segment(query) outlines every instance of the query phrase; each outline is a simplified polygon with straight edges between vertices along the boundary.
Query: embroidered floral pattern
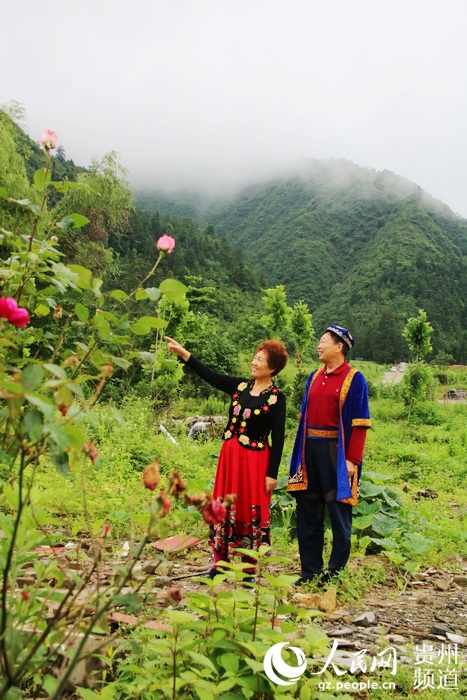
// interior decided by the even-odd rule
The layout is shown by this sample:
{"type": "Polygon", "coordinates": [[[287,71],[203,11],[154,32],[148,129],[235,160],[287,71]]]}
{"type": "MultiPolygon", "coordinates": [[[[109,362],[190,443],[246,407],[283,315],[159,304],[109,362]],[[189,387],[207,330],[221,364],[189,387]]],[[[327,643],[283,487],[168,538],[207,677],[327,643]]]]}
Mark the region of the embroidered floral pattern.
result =
{"type": "Polygon", "coordinates": [[[240,412],[241,411],[241,407],[239,405],[235,405],[233,411],[234,415],[237,416],[240,412]]]}
{"type": "Polygon", "coordinates": [[[247,435],[243,434],[241,434],[238,439],[241,444],[246,445],[250,444],[250,441],[247,435]]]}
{"type": "Polygon", "coordinates": [[[251,409],[247,408],[246,408],[243,413],[244,418],[247,419],[251,416],[251,409]]]}
{"type": "Polygon", "coordinates": [[[268,399],[267,403],[270,405],[276,404],[278,399],[276,394],[271,394],[271,395],[268,399]]]}
{"type": "Polygon", "coordinates": [[[238,391],[240,392],[247,388],[248,384],[249,383],[245,381],[245,382],[240,383],[237,388],[238,391]]]}
{"type": "Polygon", "coordinates": [[[251,522],[245,522],[237,520],[236,515],[236,507],[234,503],[227,511],[227,515],[225,519],[217,525],[212,525],[210,529],[209,544],[224,558],[230,558],[234,556],[236,548],[240,547],[257,551],[261,545],[270,545],[270,528],[269,511],[262,513],[261,507],[257,505],[251,506],[251,522]]]}
{"type": "Polygon", "coordinates": [[[230,439],[232,436],[232,432],[229,430],[227,430],[224,434],[225,439],[230,439]]]}

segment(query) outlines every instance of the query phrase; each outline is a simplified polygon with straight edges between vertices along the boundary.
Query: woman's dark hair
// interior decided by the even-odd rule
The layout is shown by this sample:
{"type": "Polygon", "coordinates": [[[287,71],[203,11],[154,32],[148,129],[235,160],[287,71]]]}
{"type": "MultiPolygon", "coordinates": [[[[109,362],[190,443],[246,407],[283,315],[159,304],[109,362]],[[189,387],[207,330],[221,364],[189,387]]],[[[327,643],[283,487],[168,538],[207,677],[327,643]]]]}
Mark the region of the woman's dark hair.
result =
{"type": "Polygon", "coordinates": [[[337,334],[332,331],[328,331],[332,338],[335,345],[336,344],[341,343],[342,345],[342,351],[344,355],[345,359],[346,358],[350,349],[346,342],[337,334]]]}
{"type": "Polygon", "coordinates": [[[266,352],[267,356],[268,366],[273,370],[272,375],[273,376],[277,375],[285,366],[288,360],[288,354],[285,346],[283,342],[275,340],[266,340],[259,344],[256,350],[255,354],[261,351],[266,352]]]}

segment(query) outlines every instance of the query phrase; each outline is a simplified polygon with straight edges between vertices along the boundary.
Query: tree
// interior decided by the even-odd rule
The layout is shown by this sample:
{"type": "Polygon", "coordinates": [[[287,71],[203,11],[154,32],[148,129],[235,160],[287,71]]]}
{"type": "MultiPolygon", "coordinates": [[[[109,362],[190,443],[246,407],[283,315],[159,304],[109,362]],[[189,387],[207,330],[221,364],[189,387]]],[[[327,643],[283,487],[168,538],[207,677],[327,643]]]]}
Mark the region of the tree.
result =
{"type": "Polygon", "coordinates": [[[433,329],[427,318],[427,314],[423,309],[419,309],[419,316],[410,318],[404,329],[402,334],[408,344],[410,349],[415,356],[415,362],[417,363],[422,360],[432,349],[431,340],[430,340],[433,329]]]}
{"type": "Polygon", "coordinates": [[[403,336],[406,340],[412,353],[415,355],[415,361],[409,368],[404,376],[402,387],[402,396],[404,401],[408,407],[408,421],[415,406],[428,398],[430,390],[432,384],[433,376],[430,370],[422,360],[432,349],[430,339],[433,329],[427,318],[425,310],[419,309],[419,316],[410,318],[407,323],[403,331],[403,336]]]}
{"type": "Polygon", "coordinates": [[[268,314],[261,319],[271,333],[276,335],[280,335],[288,325],[289,319],[291,312],[291,308],[287,306],[286,299],[286,295],[284,285],[279,285],[274,288],[265,290],[266,295],[263,298],[268,314]]]}
{"type": "Polygon", "coordinates": [[[314,330],[312,324],[312,317],[308,310],[308,306],[303,302],[299,301],[293,307],[290,317],[290,328],[292,336],[297,345],[296,358],[296,362],[297,368],[300,367],[301,359],[301,354],[310,344],[314,334],[314,330]]]}

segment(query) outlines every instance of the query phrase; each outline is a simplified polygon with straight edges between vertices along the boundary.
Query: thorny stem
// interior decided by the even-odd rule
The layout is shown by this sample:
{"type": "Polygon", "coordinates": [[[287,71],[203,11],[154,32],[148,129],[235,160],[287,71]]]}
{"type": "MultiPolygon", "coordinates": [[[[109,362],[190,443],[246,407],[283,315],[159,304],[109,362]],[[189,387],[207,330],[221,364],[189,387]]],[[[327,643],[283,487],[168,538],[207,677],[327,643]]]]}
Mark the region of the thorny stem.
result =
{"type": "Polygon", "coordinates": [[[73,371],[72,379],[76,377],[80,369],[83,364],[87,359],[98,343],[98,340],[94,340],[86,353],[77,366],[74,372],[73,371]]]}
{"type": "MultiPolygon", "coordinates": [[[[47,193],[47,176],[50,169],[50,161],[51,157],[49,151],[46,151],[47,163],[45,168],[44,185],[41,204],[40,207],[40,215],[36,215],[34,219],[31,233],[29,240],[28,253],[31,253],[32,247],[37,230],[38,223],[41,215],[42,215],[48,194],[47,193]]],[[[26,262],[23,276],[15,295],[17,303],[19,303],[26,280],[25,278],[29,265],[29,258],[26,262]]]]}
{"type": "Polygon", "coordinates": [[[2,614],[0,628],[0,653],[3,658],[5,671],[9,682],[12,682],[13,675],[10,666],[5,636],[7,625],[7,603],[8,581],[14,550],[22,513],[24,507],[23,494],[23,486],[25,463],[25,453],[22,449],[19,476],[18,508],[8,551],[5,566],[3,573],[3,579],[1,603],[1,608],[2,614]]]}
{"type": "Polygon", "coordinates": [[[159,255],[153,267],[150,271],[146,276],[133,291],[128,295],[131,297],[140,289],[141,289],[143,285],[154,273],[165,254],[165,252],[161,251],[160,250],[159,255]]]}
{"type": "Polygon", "coordinates": [[[178,631],[178,626],[174,624],[172,653],[173,659],[173,677],[172,696],[172,700],[176,700],[176,682],[177,662],[176,657],[177,651],[178,631]]]}

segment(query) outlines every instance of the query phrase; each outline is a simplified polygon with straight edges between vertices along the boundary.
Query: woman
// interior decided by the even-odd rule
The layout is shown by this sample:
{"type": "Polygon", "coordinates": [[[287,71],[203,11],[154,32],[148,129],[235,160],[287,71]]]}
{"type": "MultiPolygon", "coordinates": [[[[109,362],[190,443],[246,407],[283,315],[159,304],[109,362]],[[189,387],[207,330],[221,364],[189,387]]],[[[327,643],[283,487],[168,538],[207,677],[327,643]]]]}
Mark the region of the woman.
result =
{"type": "MultiPolygon", "coordinates": [[[[218,572],[216,568],[219,561],[228,561],[237,547],[256,550],[263,544],[270,544],[270,522],[269,509],[272,491],[277,486],[277,475],[283,449],[286,411],[286,397],[274,384],[273,377],[283,369],[288,359],[286,348],[282,342],[273,340],[264,341],[257,348],[251,366],[251,378],[247,379],[218,373],[198,360],[175,340],[166,337],[169,351],[177,355],[202,378],[214,387],[227,393],[232,397],[224,439],[217,466],[213,497],[223,500],[228,494],[237,494],[236,502],[228,508],[226,518],[211,529],[210,540],[215,561],[208,577],[213,578],[218,572]]],[[[243,556],[244,562],[255,563],[252,559],[243,556]]],[[[246,572],[253,573],[251,566],[246,572]]]]}

